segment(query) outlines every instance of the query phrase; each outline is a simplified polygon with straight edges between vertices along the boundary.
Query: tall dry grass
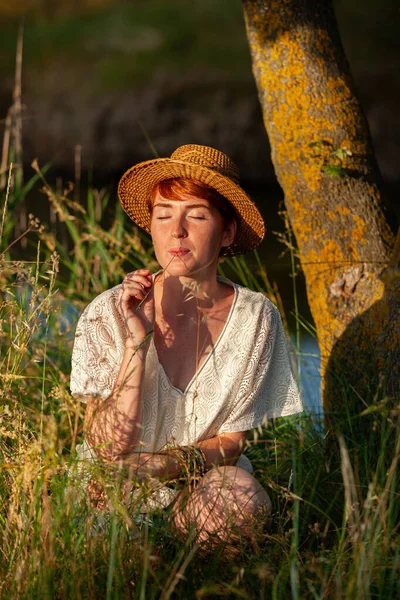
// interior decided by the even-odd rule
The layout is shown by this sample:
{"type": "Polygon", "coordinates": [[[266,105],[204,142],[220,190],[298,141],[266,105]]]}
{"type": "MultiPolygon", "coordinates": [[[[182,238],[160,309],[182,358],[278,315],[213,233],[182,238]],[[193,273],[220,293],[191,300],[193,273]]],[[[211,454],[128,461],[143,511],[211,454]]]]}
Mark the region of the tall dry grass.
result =
{"type": "MultiPolygon", "coordinates": [[[[72,199],[72,185],[56,191],[46,180],[46,175],[36,162],[34,180],[24,184],[33,186],[38,181],[56,219],[47,224],[30,215],[25,232],[18,234],[28,240],[23,261],[15,233],[20,192],[9,167],[1,202],[0,281],[0,381],[0,500],[0,598],[208,598],[220,597],[281,598],[390,598],[398,596],[400,558],[398,464],[400,449],[398,409],[392,400],[383,397],[371,401],[370,415],[350,415],[345,418],[356,421],[372,417],[370,435],[363,448],[348,448],[348,438],[323,435],[311,415],[279,421],[251,434],[247,450],[259,480],[267,488],[273,502],[273,515],[256,547],[241,546],[238,560],[228,561],[223,546],[205,558],[191,539],[182,545],[173,537],[166,512],[155,512],[149,521],[141,522],[132,509],[128,510],[116,481],[107,482],[111,504],[107,527],[80,491],[74,474],[78,465],[74,449],[82,437],[83,408],[69,393],[68,383],[74,327],[81,308],[96,294],[120,282],[126,270],[145,266],[157,268],[148,240],[132,227],[106,190],[89,189],[85,204],[72,199]]],[[[262,264],[250,268],[242,257],[223,262],[220,269],[247,286],[274,295],[262,264]]]]}
{"type": "MultiPolygon", "coordinates": [[[[347,437],[321,433],[321,426],[311,415],[279,420],[251,433],[246,450],[255,468],[255,474],[268,491],[273,503],[273,515],[257,545],[250,548],[244,544],[236,561],[228,561],[223,545],[205,558],[191,538],[184,545],[175,539],[168,524],[168,513],[159,510],[143,523],[132,507],[127,507],[116,479],[106,481],[112,509],[105,516],[98,513],[79,490],[79,464],[74,450],[82,438],[83,407],[69,394],[69,377],[74,328],[80,311],[96,294],[121,282],[126,271],[142,267],[158,268],[148,239],[130,224],[109,191],[89,188],[84,202],[71,184],[52,187],[46,178],[49,167],[33,163],[34,176],[23,178],[21,97],[22,33],[18,41],[13,104],[5,120],[0,179],[0,598],[27,598],[190,598],[243,597],[258,598],[363,599],[400,597],[400,558],[398,465],[400,449],[398,404],[382,390],[379,397],[367,399],[370,408],[362,415],[343,415],[343,428],[347,437]],[[48,224],[27,213],[25,201],[40,185],[48,208],[48,224]],[[368,433],[362,446],[352,444],[351,431],[368,418],[368,433]]],[[[266,293],[279,306],[279,292],[270,284],[264,267],[255,254],[255,263],[250,266],[243,257],[225,261],[219,270],[248,287],[266,293]]],[[[79,150],[75,161],[76,183],[80,181],[79,150]]],[[[345,382],[337,394],[349,394],[345,382]]],[[[300,314],[296,314],[298,325],[304,325],[300,314]]]]}

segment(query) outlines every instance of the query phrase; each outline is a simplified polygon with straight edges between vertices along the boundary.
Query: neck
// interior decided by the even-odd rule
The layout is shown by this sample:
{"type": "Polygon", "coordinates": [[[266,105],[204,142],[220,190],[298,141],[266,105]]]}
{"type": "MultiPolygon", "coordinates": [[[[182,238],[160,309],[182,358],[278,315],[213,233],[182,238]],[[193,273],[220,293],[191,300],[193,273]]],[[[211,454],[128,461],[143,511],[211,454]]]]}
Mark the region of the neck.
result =
{"type": "Polygon", "coordinates": [[[170,275],[164,271],[157,276],[157,283],[155,287],[155,297],[159,305],[163,307],[163,312],[167,311],[174,314],[188,313],[192,311],[196,312],[199,308],[210,309],[221,297],[221,285],[217,280],[216,274],[213,279],[202,280],[197,278],[181,277],[175,277],[170,275]]]}

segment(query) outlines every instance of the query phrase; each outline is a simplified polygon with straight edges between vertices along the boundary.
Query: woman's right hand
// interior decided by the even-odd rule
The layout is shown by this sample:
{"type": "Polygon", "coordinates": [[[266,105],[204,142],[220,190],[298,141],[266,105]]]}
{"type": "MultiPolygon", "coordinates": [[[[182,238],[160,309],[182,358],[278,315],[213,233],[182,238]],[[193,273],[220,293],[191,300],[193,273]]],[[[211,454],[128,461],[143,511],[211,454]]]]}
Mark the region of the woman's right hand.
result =
{"type": "Polygon", "coordinates": [[[120,313],[124,319],[131,339],[135,348],[142,344],[144,341],[154,329],[155,316],[153,283],[151,273],[148,269],[140,269],[127,274],[122,283],[117,300],[117,306],[120,313]]]}

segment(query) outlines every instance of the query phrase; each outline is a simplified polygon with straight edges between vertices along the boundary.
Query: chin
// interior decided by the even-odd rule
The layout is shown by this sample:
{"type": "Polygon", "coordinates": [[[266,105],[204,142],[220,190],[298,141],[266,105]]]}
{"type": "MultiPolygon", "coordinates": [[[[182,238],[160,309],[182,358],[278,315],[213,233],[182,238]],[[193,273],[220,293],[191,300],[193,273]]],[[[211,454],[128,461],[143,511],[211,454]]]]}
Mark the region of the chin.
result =
{"type": "Polygon", "coordinates": [[[202,257],[201,261],[191,254],[185,258],[176,257],[172,260],[170,255],[162,255],[158,257],[156,252],[156,257],[160,265],[169,275],[177,277],[194,277],[201,274],[205,274],[210,271],[212,273],[215,267],[216,270],[219,258],[215,261],[211,255],[202,257]]]}
{"type": "Polygon", "coordinates": [[[195,277],[203,273],[203,274],[210,268],[210,264],[200,264],[192,260],[188,260],[185,264],[182,260],[174,259],[169,265],[168,261],[163,268],[170,276],[179,277],[195,277]]]}
{"type": "Polygon", "coordinates": [[[187,266],[183,264],[178,265],[173,263],[169,265],[167,264],[165,268],[164,267],[165,272],[172,276],[190,276],[193,272],[194,274],[194,270],[188,266],[187,266]]]}

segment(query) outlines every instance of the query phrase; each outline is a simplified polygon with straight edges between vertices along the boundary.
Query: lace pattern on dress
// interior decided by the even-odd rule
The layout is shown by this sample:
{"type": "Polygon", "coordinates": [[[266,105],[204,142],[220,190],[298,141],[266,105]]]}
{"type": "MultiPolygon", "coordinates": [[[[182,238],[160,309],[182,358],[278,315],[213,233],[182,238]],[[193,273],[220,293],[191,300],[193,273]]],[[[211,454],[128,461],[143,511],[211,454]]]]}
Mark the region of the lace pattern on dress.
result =
{"type": "MultiPolygon", "coordinates": [[[[152,340],[147,354],[144,379],[142,440],[136,451],[156,452],[172,445],[189,445],[224,432],[248,431],[266,422],[268,418],[291,415],[304,409],[292,371],[291,361],[281,320],[278,310],[264,295],[224,280],[235,288],[235,303],[227,323],[217,343],[197,374],[183,392],[172,386],[158,360],[156,349],[152,340]]],[[[83,313],[77,325],[72,360],[71,393],[84,401],[89,396],[106,397],[111,394],[123,356],[126,337],[125,326],[115,306],[119,285],[97,296],[83,313]]],[[[242,455],[239,465],[251,471],[250,462],[242,455]]],[[[88,445],[84,444],[81,452],[86,451],[88,445]]]]}
{"type": "MultiPolygon", "coordinates": [[[[158,359],[156,350],[152,339],[146,361],[144,393],[143,443],[154,451],[170,443],[189,444],[222,432],[246,431],[258,426],[268,418],[290,415],[302,411],[302,402],[293,376],[290,357],[280,316],[276,307],[263,295],[232,283],[236,292],[236,303],[227,323],[215,347],[184,393],[171,385],[158,359]]],[[[106,397],[111,394],[123,356],[126,334],[123,322],[116,308],[115,302],[120,285],[99,295],[84,311],[77,325],[72,360],[71,393],[84,399],[88,396],[106,397]]]]}

